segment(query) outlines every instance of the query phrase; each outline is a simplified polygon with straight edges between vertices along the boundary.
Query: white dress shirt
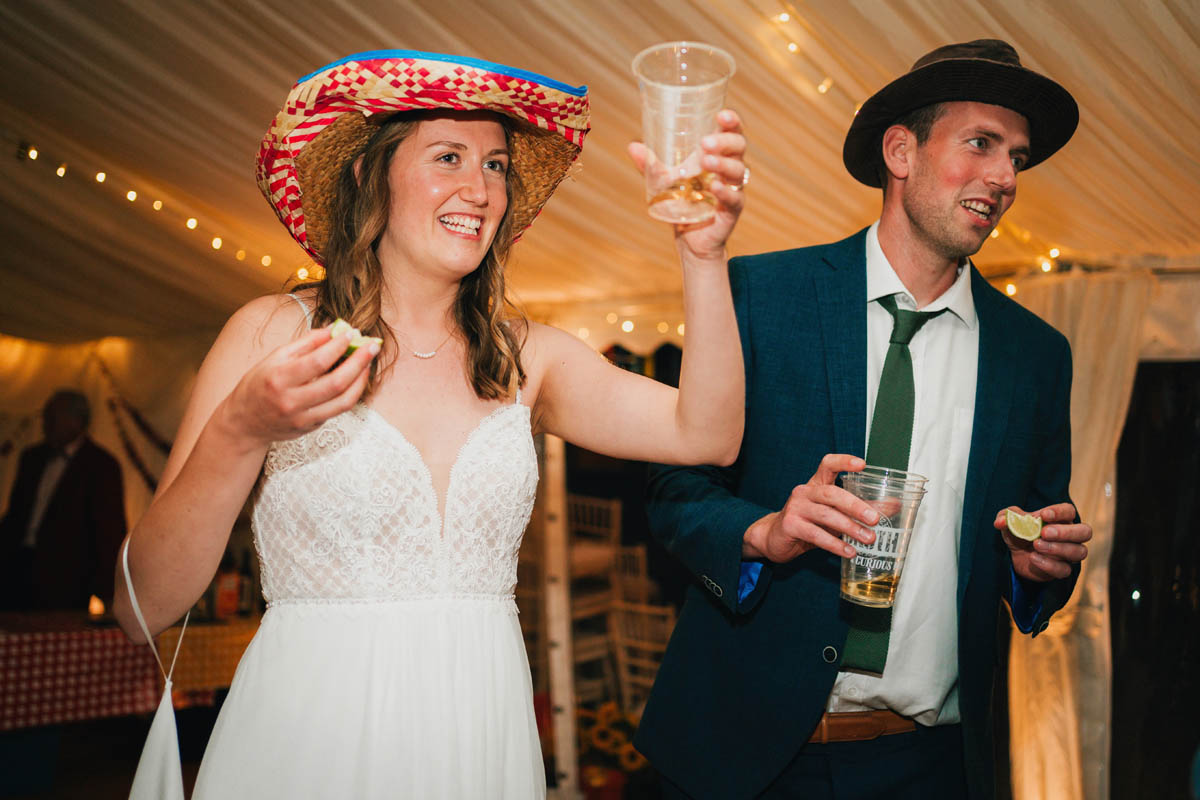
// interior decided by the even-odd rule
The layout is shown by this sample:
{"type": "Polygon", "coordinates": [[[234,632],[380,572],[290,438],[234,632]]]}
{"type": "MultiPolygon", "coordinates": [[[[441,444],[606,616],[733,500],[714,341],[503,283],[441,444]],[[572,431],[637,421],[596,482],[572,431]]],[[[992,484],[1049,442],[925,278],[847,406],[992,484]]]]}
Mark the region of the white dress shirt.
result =
{"type": "MultiPolygon", "coordinates": [[[[887,708],[925,725],[959,723],[956,589],[964,491],[973,424],[978,361],[979,327],[971,290],[970,268],[961,267],[955,283],[921,311],[950,310],[929,320],[909,343],[914,372],[915,408],[909,469],[928,478],[895,600],[887,663],[882,677],[840,672],[830,697],[828,710],[840,712],[887,708]]],[[[900,310],[918,310],[914,300],[887,260],[879,244],[876,221],[866,234],[867,304],[867,381],[866,430],[869,437],[877,392],[893,326],[892,316],[875,300],[893,294],[900,310]]]]}
{"type": "Polygon", "coordinates": [[[71,459],[81,446],[83,439],[82,435],[66,446],[63,451],[53,454],[45,465],[38,486],[27,530],[21,544],[28,549],[36,546],[38,528],[56,488],[71,459]]]}

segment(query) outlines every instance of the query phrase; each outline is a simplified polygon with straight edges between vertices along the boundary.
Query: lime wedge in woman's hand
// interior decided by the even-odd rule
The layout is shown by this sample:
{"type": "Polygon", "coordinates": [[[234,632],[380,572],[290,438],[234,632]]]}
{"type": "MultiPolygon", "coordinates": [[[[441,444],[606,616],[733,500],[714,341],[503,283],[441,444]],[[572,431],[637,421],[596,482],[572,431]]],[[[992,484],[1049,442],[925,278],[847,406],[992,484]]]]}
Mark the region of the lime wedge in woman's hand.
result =
{"type": "Polygon", "coordinates": [[[334,321],[331,327],[330,332],[331,339],[335,339],[351,331],[355,336],[360,333],[343,319],[339,318],[334,321]]]}
{"type": "Polygon", "coordinates": [[[332,325],[330,331],[331,338],[335,339],[348,333],[351,337],[346,350],[339,359],[338,363],[351,355],[360,347],[367,346],[373,343],[382,346],[382,339],[378,337],[369,337],[362,335],[360,331],[339,317],[332,325]]]}
{"type": "Polygon", "coordinates": [[[348,357],[360,347],[367,346],[374,343],[382,346],[382,339],[379,337],[368,337],[360,334],[356,334],[349,343],[345,356],[348,357]]]}
{"type": "Polygon", "coordinates": [[[1006,524],[1011,534],[1020,539],[1031,542],[1040,538],[1043,522],[1040,518],[1030,515],[1019,513],[1009,508],[1006,512],[1006,524]]]}

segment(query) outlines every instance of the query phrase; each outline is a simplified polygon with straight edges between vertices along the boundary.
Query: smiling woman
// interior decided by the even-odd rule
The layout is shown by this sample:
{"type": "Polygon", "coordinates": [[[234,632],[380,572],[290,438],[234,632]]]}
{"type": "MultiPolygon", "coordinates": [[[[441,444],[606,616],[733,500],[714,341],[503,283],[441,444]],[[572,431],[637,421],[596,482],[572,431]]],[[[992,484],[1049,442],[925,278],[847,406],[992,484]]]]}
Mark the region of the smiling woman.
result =
{"type": "MultiPolygon", "coordinates": [[[[454,321],[467,335],[471,384],[481,398],[498,399],[525,377],[516,356],[519,346],[511,327],[500,322],[512,313],[506,303],[503,264],[513,240],[512,217],[507,213],[510,195],[522,193],[519,174],[509,168],[508,142],[514,125],[506,117],[492,112],[399,112],[378,126],[358,156],[343,163],[331,209],[333,222],[325,254],[326,280],[315,284],[313,325],[321,326],[343,317],[367,334],[396,344],[392,329],[382,320],[383,260],[394,264],[393,272],[417,278],[421,273],[441,273],[461,283],[454,305],[454,321]]],[[[414,353],[436,353],[452,332],[419,343],[408,336],[407,349],[414,353]]],[[[370,395],[385,364],[373,361],[366,394],[370,395]]]]}
{"type": "Polygon", "coordinates": [[[234,314],[206,359],[153,502],[126,543],[130,571],[119,573],[115,614],[132,638],[149,638],[181,616],[213,577],[236,515],[253,491],[252,520],[268,611],[235,676],[197,777],[193,798],[418,797],[539,798],[546,793],[528,664],[513,598],[518,552],[539,478],[532,434],[545,430],[607,455],[680,463],[730,463],[737,452],[743,424],[743,370],[724,247],[743,206],[744,142],[736,114],[725,112],[704,153],[718,207],[710,223],[674,231],[684,276],[688,341],[677,390],[620,370],[566,333],[522,319],[506,301],[503,263],[514,241],[532,222],[576,158],[588,127],[587,91],[501,65],[407,50],[350,56],[300,80],[263,141],[258,166],[259,185],[294,238],[324,267],[324,279],[286,295],[256,299],[234,314]],[[345,327],[383,340],[346,356],[345,327]]]}

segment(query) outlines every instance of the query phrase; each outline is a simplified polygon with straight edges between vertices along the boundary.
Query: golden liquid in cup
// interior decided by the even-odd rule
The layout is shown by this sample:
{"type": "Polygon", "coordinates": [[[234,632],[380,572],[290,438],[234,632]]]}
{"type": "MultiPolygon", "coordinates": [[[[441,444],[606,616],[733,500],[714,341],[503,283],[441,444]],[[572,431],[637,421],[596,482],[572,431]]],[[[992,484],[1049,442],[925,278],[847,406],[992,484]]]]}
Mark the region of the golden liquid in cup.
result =
{"type": "Polygon", "coordinates": [[[651,217],[665,221],[685,224],[698,222],[708,219],[715,213],[716,199],[709,188],[716,175],[709,172],[703,172],[697,175],[678,180],[653,196],[648,202],[648,212],[651,217]]]}
{"type": "Polygon", "coordinates": [[[898,580],[895,574],[885,574],[871,579],[858,581],[842,580],[841,593],[849,598],[862,605],[874,607],[892,607],[898,580]]]}

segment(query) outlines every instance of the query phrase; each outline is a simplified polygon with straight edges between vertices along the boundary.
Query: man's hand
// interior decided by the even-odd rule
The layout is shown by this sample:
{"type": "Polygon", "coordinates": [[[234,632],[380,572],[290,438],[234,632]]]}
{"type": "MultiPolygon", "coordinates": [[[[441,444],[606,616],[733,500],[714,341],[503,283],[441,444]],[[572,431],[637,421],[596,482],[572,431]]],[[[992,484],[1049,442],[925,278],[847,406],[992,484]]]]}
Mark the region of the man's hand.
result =
{"type": "Polygon", "coordinates": [[[842,540],[842,534],[847,534],[867,545],[875,540],[875,532],[863,525],[873,526],[879,521],[879,514],[867,503],[834,483],[839,473],[861,471],[866,464],[861,458],[844,454],[828,454],[823,458],[817,471],[807,483],[795,487],[782,510],[769,514],[752,524],[745,533],[743,543],[743,558],[763,558],[778,563],[787,562],[817,546],[841,557],[852,557],[857,554],[854,548],[842,540]]]}
{"type": "MultiPolygon", "coordinates": [[[[1068,577],[1071,573],[1073,565],[1083,561],[1087,555],[1085,543],[1092,538],[1092,530],[1088,524],[1074,522],[1077,516],[1075,507],[1068,503],[1060,503],[1029,513],[1044,520],[1040,539],[1030,542],[1019,539],[1009,532],[1006,522],[1006,509],[999,511],[993,525],[999,530],[1006,545],[1011,551],[1013,568],[1018,576],[1028,581],[1043,582],[1068,577]]],[[[1018,507],[1011,507],[1017,512],[1024,513],[1018,507]]]]}

